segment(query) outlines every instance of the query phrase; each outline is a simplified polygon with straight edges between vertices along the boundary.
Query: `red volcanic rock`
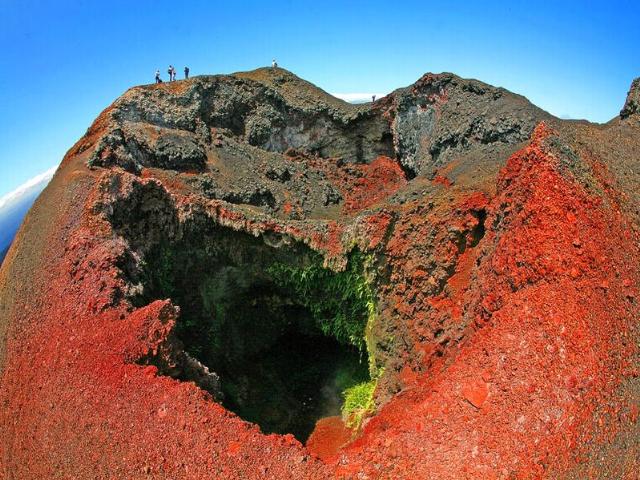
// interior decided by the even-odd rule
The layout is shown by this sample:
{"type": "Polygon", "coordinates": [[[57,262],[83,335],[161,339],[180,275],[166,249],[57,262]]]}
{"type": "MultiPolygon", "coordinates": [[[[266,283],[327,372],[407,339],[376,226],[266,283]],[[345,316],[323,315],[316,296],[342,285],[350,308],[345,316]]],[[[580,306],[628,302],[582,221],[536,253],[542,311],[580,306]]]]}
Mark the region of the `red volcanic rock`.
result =
{"type": "Polygon", "coordinates": [[[475,407],[479,408],[483,405],[487,398],[489,391],[487,384],[481,380],[476,380],[469,383],[463,387],[462,392],[465,399],[475,407]]]}
{"type": "MultiPolygon", "coordinates": [[[[409,478],[635,478],[640,467],[639,377],[640,177],[636,172],[640,133],[633,111],[604,125],[557,120],[511,92],[449,74],[431,75],[370,105],[348,105],[279,68],[133,88],[104,111],[64,159],[56,175],[28,215],[0,270],[0,478],[236,478],[240,479],[409,478]],[[308,321],[313,307],[322,313],[355,297],[366,304],[365,323],[356,333],[360,354],[308,321]],[[343,389],[354,384],[375,385],[358,428],[347,428],[339,415],[343,389]],[[279,283],[275,273],[295,271],[298,291],[279,283]],[[341,280],[317,302],[315,288],[327,278],[341,280]]],[[[356,304],[326,320],[337,329],[361,313],[356,304]]]]}
{"type": "Polygon", "coordinates": [[[320,419],[306,443],[306,447],[312,454],[316,455],[321,459],[328,462],[333,461],[338,454],[339,450],[351,440],[353,436],[353,431],[344,424],[343,420],[339,417],[335,416],[320,419]]]}

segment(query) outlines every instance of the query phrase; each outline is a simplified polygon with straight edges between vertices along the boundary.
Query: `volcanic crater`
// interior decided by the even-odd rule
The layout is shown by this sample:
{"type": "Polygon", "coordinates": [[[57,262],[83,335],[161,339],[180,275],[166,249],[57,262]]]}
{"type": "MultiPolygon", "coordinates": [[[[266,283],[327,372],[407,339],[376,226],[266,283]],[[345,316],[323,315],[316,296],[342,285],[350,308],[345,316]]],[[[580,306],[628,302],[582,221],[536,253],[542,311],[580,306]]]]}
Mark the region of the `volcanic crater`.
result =
{"type": "Polygon", "coordinates": [[[53,180],[31,210],[0,270],[0,435],[0,470],[6,478],[546,478],[634,477],[640,467],[638,287],[640,216],[640,118],[636,107],[640,83],[634,81],[620,116],[603,125],[558,119],[507,90],[448,74],[431,74],[372,103],[352,106],[279,67],[132,88],[105,110],[63,160],[53,180]]]}

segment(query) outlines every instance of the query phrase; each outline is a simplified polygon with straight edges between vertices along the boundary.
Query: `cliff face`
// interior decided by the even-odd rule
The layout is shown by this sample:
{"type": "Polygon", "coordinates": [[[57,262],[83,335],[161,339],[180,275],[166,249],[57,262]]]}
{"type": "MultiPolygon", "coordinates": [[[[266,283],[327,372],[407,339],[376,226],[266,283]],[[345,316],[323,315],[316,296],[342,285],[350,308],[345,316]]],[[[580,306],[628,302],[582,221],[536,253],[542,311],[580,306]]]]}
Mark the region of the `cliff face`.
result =
{"type": "Polygon", "coordinates": [[[625,478],[637,471],[639,429],[638,330],[639,135],[636,80],[620,117],[604,125],[558,120],[511,92],[450,74],[428,75],[372,104],[348,105],[280,68],[132,88],[105,110],[67,155],[55,177],[29,214],[0,272],[0,393],[1,471],[7,479],[56,477],[255,478],[582,478],[595,475],[625,478]]]}
{"type": "Polygon", "coordinates": [[[620,117],[624,119],[632,116],[637,114],[640,110],[640,78],[636,78],[633,82],[628,93],[626,101],[624,106],[620,113],[620,117]]]}

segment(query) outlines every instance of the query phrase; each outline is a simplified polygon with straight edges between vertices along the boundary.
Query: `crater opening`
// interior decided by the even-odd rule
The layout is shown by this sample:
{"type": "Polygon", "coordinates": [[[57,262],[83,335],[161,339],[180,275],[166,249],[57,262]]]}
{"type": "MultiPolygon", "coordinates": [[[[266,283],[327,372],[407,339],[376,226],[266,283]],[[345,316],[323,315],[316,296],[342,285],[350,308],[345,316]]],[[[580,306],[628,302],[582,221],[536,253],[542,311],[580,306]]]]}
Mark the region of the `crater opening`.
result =
{"type": "Polygon", "coordinates": [[[472,215],[477,218],[477,223],[470,233],[470,239],[469,246],[473,248],[477,246],[481,239],[484,237],[486,228],[485,223],[487,216],[487,210],[483,209],[472,211],[472,215]]]}
{"type": "Polygon", "coordinates": [[[348,416],[355,412],[345,411],[345,398],[357,385],[372,384],[365,338],[366,327],[374,312],[374,297],[364,272],[368,258],[356,249],[351,253],[345,271],[336,272],[323,267],[322,256],[302,244],[277,237],[255,237],[217,226],[200,226],[182,234],[180,240],[159,242],[144,255],[142,279],[145,294],[136,300],[141,304],[160,298],[169,298],[182,309],[176,331],[187,352],[219,376],[221,392],[216,392],[223,405],[246,420],[258,424],[265,433],[291,433],[303,443],[311,433],[318,419],[341,414],[348,416]]]}

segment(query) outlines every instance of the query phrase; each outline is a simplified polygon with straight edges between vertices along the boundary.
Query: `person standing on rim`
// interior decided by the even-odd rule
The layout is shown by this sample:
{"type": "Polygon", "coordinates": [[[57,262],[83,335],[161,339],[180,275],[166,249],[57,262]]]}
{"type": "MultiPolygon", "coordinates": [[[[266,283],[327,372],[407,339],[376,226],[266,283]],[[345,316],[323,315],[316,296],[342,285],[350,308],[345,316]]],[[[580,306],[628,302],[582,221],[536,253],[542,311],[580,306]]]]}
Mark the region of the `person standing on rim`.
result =
{"type": "Polygon", "coordinates": [[[167,72],[168,72],[169,77],[169,81],[172,82],[174,78],[174,69],[172,65],[169,65],[167,72]]]}
{"type": "Polygon", "coordinates": [[[158,70],[156,70],[155,75],[155,83],[158,84],[158,83],[162,83],[162,81],[160,77],[160,71],[158,70]]]}
{"type": "Polygon", "coordinates": [[[272,68],[277,68],[278,66],[278,65],[275,59],[273,59],[272,62],[272,68]]]}
{"type": "Polygon", "coordinates": [[[189,77],[189,71],[190,71],[188,66],[185,66],[184,71],[185,80],[186,79],[190,78],[189,77]]]}

